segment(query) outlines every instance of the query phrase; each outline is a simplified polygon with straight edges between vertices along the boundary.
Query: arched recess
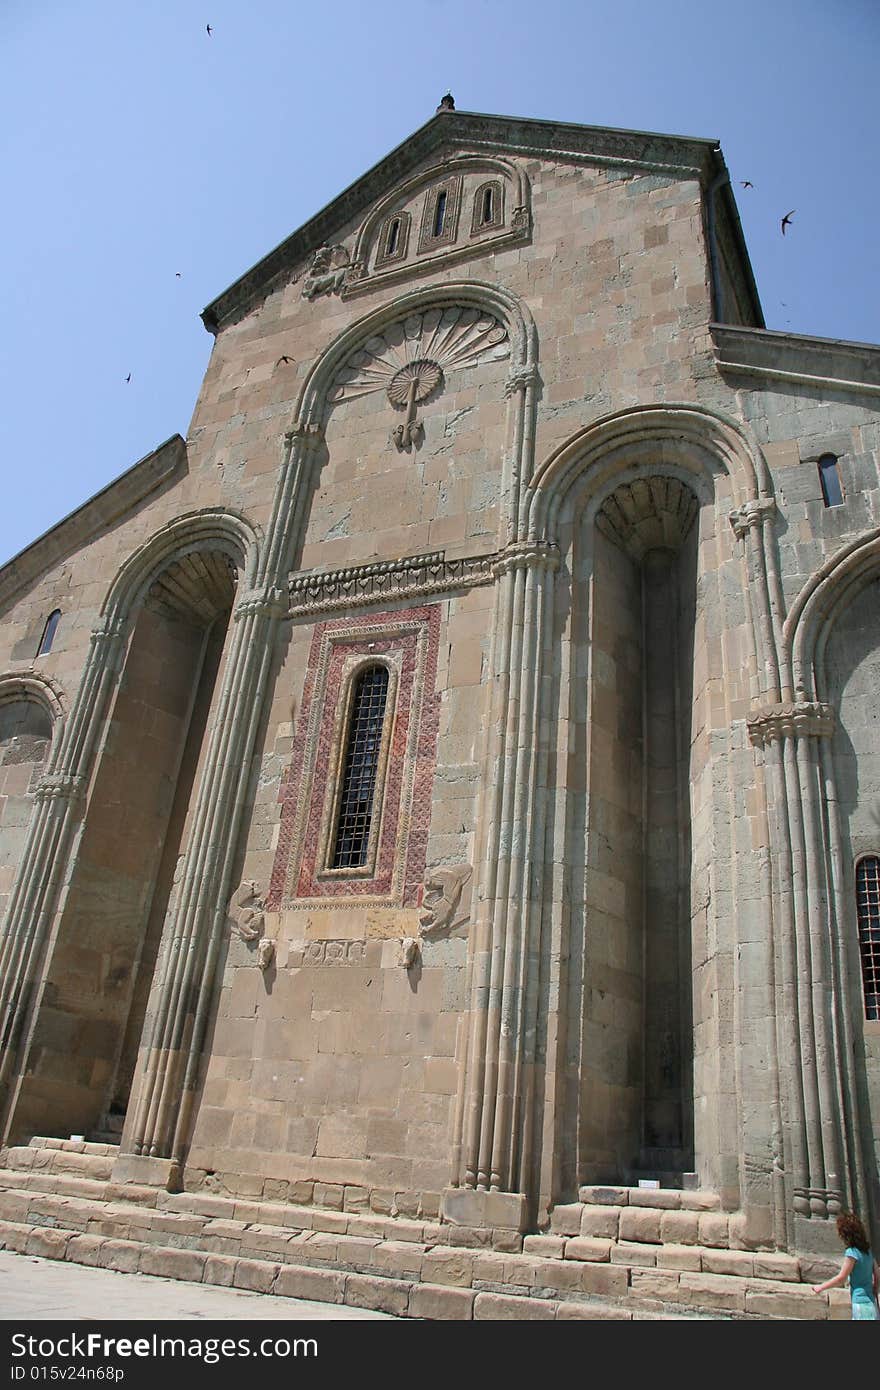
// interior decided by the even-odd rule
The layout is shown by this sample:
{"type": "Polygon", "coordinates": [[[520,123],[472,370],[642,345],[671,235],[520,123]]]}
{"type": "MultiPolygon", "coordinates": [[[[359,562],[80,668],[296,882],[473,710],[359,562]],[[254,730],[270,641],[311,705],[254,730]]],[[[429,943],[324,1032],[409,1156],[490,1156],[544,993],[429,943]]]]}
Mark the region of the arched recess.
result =
{"type": "Polygon", "coordinates": [[[83,1133],[118,1139],[128,1102],[166,916],[174,899],[176,875],[187,845],[228,644],[229,620],[239,583],[254,577],[258,554],[259,535],[245,518],[229,512],[188,513],[164,527],[123,564],[107,592],[79,693],[59,751],[56,767],[83,786],[84,798],[54,919],[50,950],[43,966],[26,1062],[18,1079],[14,1123],[15,1132],[83,1133]]]}
{"type": "Polygon", "coordinates": [[[880,743],[877,736],[880,713],[880,527],[841,549],[819,570],[794,601],[785,627],[783,657],[795,699],[829,705],[834,713],[832,736],[819,741],[818,779],[808,784],[819,828],[812,854],[808,854],[807,874],[818,896],[828,973],[816,966],[815,979],[827,992],[835,1039],[835,1100],[842,1120],[844,1200],[880,1219],[880,1027],[865,1017],[858,939],[855,869],[862,856],[880,854],[880,743]]]}
{"type": "MultiPolygon", "coordinates": [[[[748,568],[729,518],[770,492],[764,460],[733,422],[688,404],[625,411],[597,422],[566,442],[539,470],[522,503],[522,534],[559,548],[551,654],[555,727],[547,781],[558,790],[544,855],[563,866],[545,951],[568,962],[559,1002],[563,1024],[554,1061],[556,1192],[571,1193],[579,1183],[652,1179],[675,1184],[694,1171],[699,1184],[737,1199],[737,1180],[729,1155],[742,1153],[741,1106],[734,1059],[742,1040],[734,984],[738,956],[735,810],[716,789],[735,783],[735,759],[742,757],[742,781],[755,776],[744,734],[749,702],[759,691],[758,607],[771,631],[769,590],[750,594],[748,568]]],[[[772,1023],[763,1019],[762,1055],[773,1054],[772,1023]]]]}
{"type": "MultiPolygon", "coordinates": [[[[497,452],[503,466],[498,488],[499,511],[503,518],[501,539],[513,539],[522,486],[531,478],[534,453],[534,419],[538,345],[534,322],[526,305],[504,288],[475,281],[452,281],[404,293],[354,322],[320,355],[305,380],[296,406],[294,426],[290,436],[294,457],[299,443],[300,456],[276,498],[269,534],[281,531],[281,518],[287,518],[286,541],[290,563],[295,563],[318,474],[311,461],[310,442],[323,437],[333,406],[331,396],[341,368],[365,342],[398,322],[433,309],[460,307],[492,315],[506,328],[510,352],[509,369],[501,393],[508,403],[506,422],[497,452]]],[[[388,429],[403,417],[391,410],[388,429]]]]}
{"type": "MultiPolygon", "coordinates": [[[[63,705],[60,687],[31,671],[0,674],[0,921],[4,920],[10,891],[23,853],[34,804],[34,792],[42,774],[50,769],[63,726],[63,705]]],[[[0,974],[3,968],[3,955],[0,955],[0,974]]]]}

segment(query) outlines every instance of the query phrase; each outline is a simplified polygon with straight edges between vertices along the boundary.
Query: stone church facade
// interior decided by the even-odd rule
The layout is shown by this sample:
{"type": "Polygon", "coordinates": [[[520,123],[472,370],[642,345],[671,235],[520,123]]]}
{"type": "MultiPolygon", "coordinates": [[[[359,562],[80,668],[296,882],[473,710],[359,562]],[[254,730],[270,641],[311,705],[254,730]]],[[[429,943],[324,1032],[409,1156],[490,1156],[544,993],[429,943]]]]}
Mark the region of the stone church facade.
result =
{"type": "MultiPolygon", "coordinates": [[[[436,1276],[453,1252],[584,1267],[583,1284],[542,1276],[562,1308],[582,1290],[648,1296],[700,1304],[694,1281],[730,1276],[730,1307],[755,1311],[744,1276],[784,1281],[836,1246],[833,1217],[845,1205],[877,1218],[880,1127],[880,408],[880,348],[766,331],[723,158],[714,142],[443,110],[211,304],[202,317],[216,340],[187,439],[172,438],[0,570],[0,852],[3,1180],[100,1154],[104,1199],[191,1212],[298,1212],[310,1232],[419,1228],[426,1267],[397,1277],[474,1294],[478,1279],[436,1276]]],[[[41,1224],[26,1201],[2,1210],[12,1223],[41,1224]]]]}

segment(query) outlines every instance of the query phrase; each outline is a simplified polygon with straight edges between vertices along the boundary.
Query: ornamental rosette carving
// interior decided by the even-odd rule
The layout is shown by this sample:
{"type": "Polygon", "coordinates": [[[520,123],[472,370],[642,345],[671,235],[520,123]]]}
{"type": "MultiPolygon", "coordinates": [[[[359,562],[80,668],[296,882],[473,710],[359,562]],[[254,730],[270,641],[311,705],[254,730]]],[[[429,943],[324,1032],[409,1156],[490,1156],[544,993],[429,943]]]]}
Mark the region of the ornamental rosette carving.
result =
{"type": "Polygon", "coordinates": [[[400,408],[408,404],[411,382],[416,379],[418,400],[424,400],[442,385],[444,372],[454,368],[471,366],[479,361],[506,358],[510,352],[507,330],[492,316],[472,307],[437,308],[407,317],[368,339],[346,362],[338,374],[330,397],[333,402],[350,400],[384,390],[393,404],[400,408]]]}
{"type": "Polygon", "coordinates": [[[757,746],[763,747],[768,743],[787,737],[801,738],[808,737],[831,737],[834,733],[836,718],[833,707],[822,702],[804,701],[774,703],[765,707],[747,721],[750,740],[757,746]]]}

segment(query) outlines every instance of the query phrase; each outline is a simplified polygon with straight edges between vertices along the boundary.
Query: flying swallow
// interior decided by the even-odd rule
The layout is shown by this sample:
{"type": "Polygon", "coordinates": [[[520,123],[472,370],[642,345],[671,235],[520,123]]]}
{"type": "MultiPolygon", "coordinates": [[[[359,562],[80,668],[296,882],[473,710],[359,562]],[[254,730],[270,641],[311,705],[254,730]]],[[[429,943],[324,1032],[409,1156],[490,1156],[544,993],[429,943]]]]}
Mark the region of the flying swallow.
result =
{"type": "Polygon", "coordinates": [[[787,213],[781,221],[781,230],[784,237],[786,230],[786,226],[791,224],[791,220],[795,210],[793,209],[788,213],[787,213]]]}

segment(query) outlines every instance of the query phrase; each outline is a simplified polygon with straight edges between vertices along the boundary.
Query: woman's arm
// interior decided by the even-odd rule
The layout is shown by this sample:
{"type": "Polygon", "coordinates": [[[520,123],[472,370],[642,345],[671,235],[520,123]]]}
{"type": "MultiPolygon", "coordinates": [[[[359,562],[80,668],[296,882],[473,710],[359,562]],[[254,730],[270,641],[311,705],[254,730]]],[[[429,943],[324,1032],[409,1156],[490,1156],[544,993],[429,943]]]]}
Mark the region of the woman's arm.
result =
{"type": "MultiPolygon", "coordinates": [[[[812,1291],[817,1294],[824,1292],[830,1289],[843,1286],[846,1282],[855,1265],[854,1257],[846,1256],[843,1261],[840,1271],[834,1277],[819,1285],[812,1286],[812,1291]]],[[[877,1274],[876,1261],[874,1277],[876,1282],[877,1274]]]]}

